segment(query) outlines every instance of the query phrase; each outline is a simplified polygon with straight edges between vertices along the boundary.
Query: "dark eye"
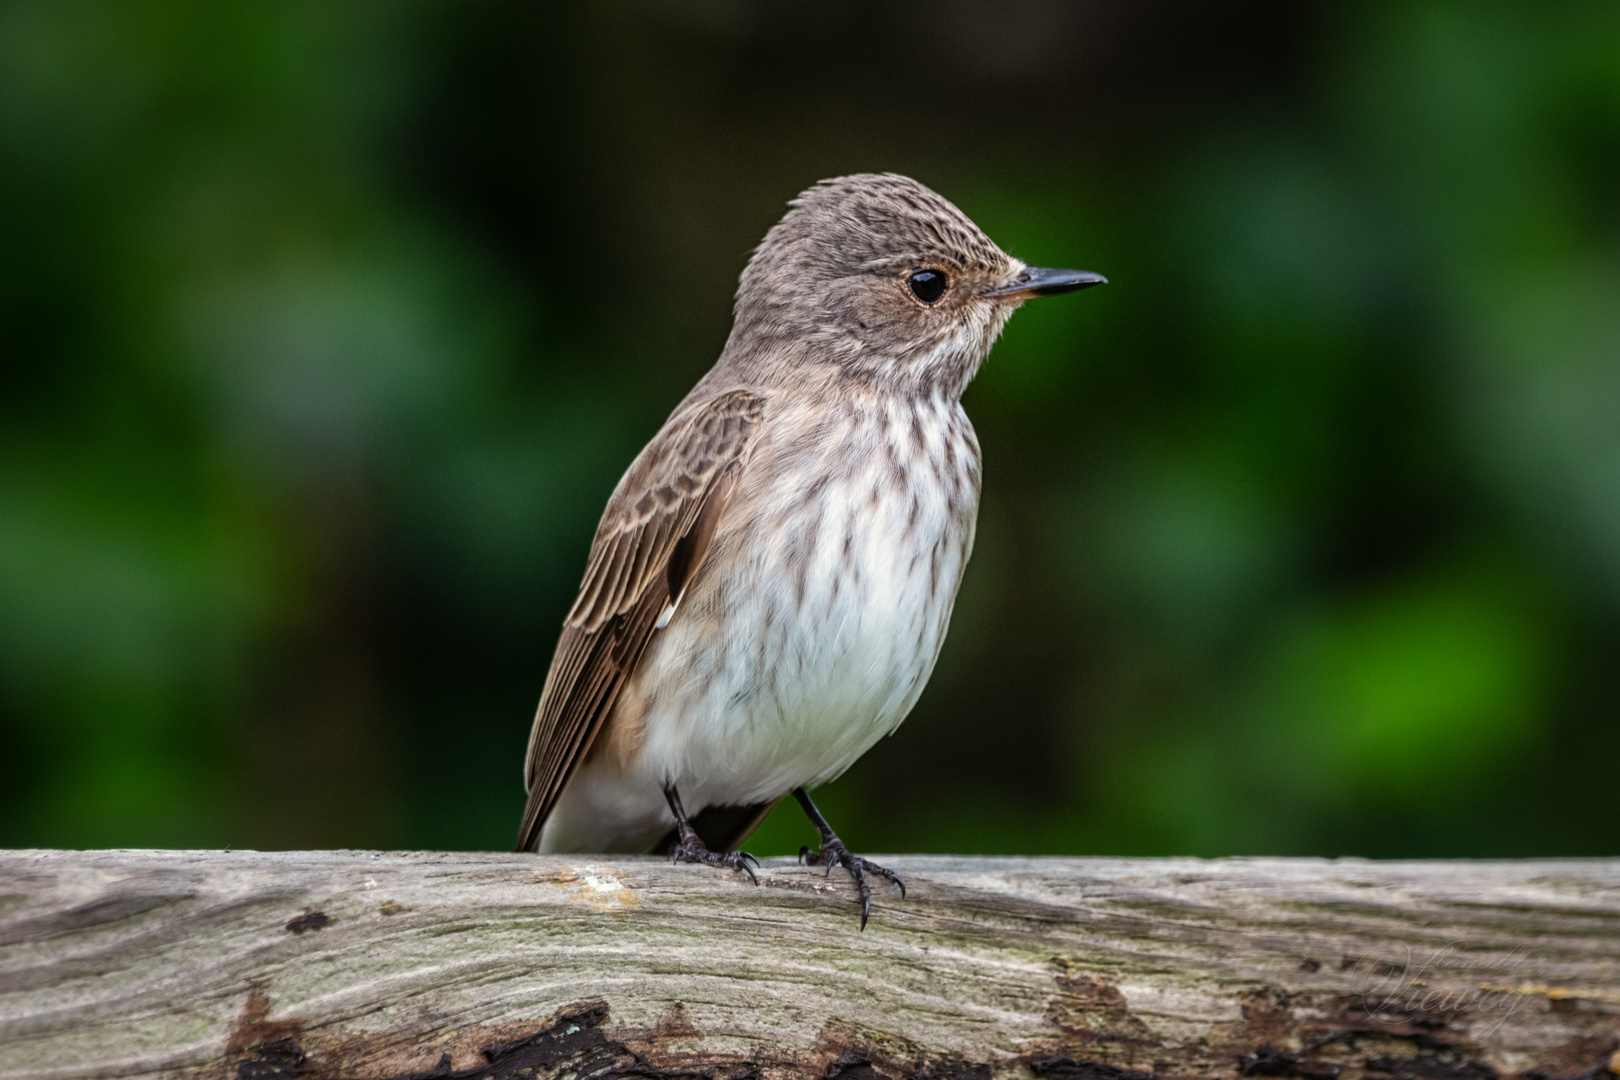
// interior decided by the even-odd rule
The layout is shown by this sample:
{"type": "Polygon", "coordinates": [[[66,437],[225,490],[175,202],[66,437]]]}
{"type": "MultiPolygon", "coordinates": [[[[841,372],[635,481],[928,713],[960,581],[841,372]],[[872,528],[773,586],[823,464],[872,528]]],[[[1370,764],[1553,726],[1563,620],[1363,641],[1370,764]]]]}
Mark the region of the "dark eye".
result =
{"type": "Polygon", "coordinates": [[[925,269],[914,270],[908,277],[907,282],[913,295],[922,302],[931,304],[938,300],[948,286],[948,277],[942,272],[925,269]]]}

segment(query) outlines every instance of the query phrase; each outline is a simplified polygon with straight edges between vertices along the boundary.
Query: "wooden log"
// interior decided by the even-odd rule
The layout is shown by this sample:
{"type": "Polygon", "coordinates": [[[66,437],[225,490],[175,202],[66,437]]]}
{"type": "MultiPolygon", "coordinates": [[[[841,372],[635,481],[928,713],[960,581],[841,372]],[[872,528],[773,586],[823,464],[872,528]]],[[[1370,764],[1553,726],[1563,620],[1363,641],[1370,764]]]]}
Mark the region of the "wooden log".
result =
{"type": "Polygon", "coordinates": [[[0,1077],[17,1078],[147,1076],[269,1078],[532,1077],[779,1077],[1093,1080],[1261,1076],[1356,1080],[1612,1079],[1620,1064],[1620,860],[1492,862],[892,857],[911,889],[906,900],[878,882],[871,925],[861,933],[849,879],[768,860],[757,887],[735,874],[647,858],[456,853],[29,851],[0,854],[0,1077]]]}

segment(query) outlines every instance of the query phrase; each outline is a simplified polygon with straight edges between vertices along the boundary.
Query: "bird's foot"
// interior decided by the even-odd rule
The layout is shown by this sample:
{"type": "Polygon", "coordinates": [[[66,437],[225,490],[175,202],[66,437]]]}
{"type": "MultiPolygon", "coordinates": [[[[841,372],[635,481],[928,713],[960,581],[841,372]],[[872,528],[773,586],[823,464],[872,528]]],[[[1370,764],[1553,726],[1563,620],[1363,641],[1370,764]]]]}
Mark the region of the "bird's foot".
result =
{"type": "Polygon", "coordinates": [[[758,859],[750,853],[741,851],[717,853],[709,850],[695,832],[686,830],[674,850],[672,858],[673,863],[688,862],[745,872],[754,884],[758,884],[753,867],[758,865],[758,859]]]}
{"type": "Polygon", "coordinates": [[[861,930],[865,928],[870,914],[871,890],[866,877],[867,872],[889,880],[899,887],[902,898],[906,896],[906,887],[903,879],[895,872],[862,857],[851,854],[840,839],[834,836],[823,842],[821,850],[813,852],[807,847],[801,847],[800,858],[803,863],[810,866],[825,866],[827,876],[833,867],[840,866],[849,871],[855,881],[861,905],[861,930]]]}

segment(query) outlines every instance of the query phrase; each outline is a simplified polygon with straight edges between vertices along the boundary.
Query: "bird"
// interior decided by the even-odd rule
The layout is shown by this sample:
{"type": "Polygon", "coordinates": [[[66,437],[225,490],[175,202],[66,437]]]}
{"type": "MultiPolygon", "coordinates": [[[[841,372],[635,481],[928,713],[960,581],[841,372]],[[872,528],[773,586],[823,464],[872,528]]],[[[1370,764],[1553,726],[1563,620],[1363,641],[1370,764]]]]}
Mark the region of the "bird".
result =
{"type": "Polygon", "coordinates": [[[619,479],[597,528],[579,591],[564,621],[533,721],[524,770],[527,798],[518,837],[519,852],[662,852],[675,860],[754,874],[759,860],[737,848],[780,800],[793,794],[817,832],[819,848],[801,848],[801,862],[851,874],[867,926],[872,876],[906,889],[900,875],[849,851],[808,794],[841,774],[908,715],[932,673],[973,544],[981,481],[980,445],[960,400],[1008,319],[1025,300],[1101,285],[1107,279],[1087,271],[1034,268],[1004,252],[956,206],[915,179],[883,172],[825,179],[799,194],[748,259],[735,294],[733,326],[720,355],[619,479]]]}

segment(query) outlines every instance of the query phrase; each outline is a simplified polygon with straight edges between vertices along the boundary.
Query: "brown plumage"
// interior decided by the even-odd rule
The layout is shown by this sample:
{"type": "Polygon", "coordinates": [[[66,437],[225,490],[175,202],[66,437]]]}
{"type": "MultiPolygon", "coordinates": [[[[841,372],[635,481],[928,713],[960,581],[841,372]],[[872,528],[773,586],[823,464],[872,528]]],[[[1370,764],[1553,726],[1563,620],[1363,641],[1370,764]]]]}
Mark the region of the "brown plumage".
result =
{"type": "Polygon", "coordinates": [[[679,598],[706,556],[718,521],[744,464],[763,415],[763,398],[739,389],[676,414],[632,465],[599,525],[581,591],[566,619],[531,734],[526,780],[529,792],[517,850],[531,850],[558,797],[609,717],[623,684],[641,656],[660,615],[679,598]]]}
{"type": "Polygon", "coordinates": [[[778,799],[791,791],[810,814],[823,843],[809,861],[848,867],[868,904],[867,872],[897,877],[846,851],[803,790],[834,777],[904,718],[932,670],[971,545],[979,484],[979,447],[958,400],[1011,312],[1028,296],[1068,291],[1103,280],[1084,272],[1031,270],[1003,252],[952,204],[913,180],[885,173],[828,180],[800,195],[755,252],[740,280],[733,331],[718,362],[683,401],[619,482],[598,528],[580,593],[565,622],[536,714],[525,775],[529,793],[518,850],[644,850],[668,831],[676,857],[749,871],[750,856],[728,852],[778,799]]]}

